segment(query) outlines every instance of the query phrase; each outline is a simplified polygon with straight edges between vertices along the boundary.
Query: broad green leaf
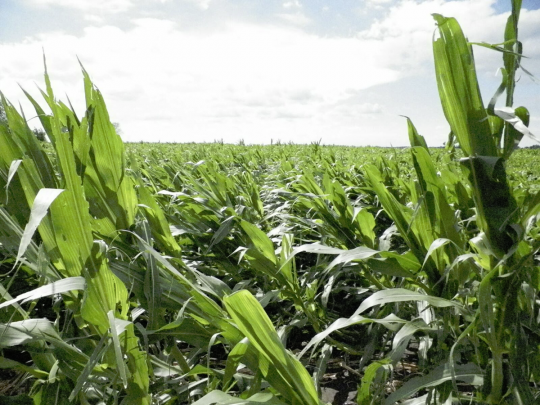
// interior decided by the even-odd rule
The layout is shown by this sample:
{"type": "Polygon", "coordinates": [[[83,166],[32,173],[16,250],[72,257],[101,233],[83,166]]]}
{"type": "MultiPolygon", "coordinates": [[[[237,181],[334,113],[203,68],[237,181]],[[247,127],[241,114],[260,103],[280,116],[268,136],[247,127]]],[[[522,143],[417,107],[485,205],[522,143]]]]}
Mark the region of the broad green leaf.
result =
{"type": "Polygon", "coordinates": [[[435,251],[448,244],[452,242],[451,240],[444,238],[439,238],[435,240],[434,240],[430,247],[429,248],[426,254],[426,257],[423,264],[424,266],[428,260],[435,251]]]}
{"type": "Polygon", "coordinates": [[[208,248],[207,252],[211,251],[213,246],[217,244],[227,237],[232,229],[234,225],[234,217],[231,216],[223,221],[218,230],[213,235],[208,248]]]}
{"type": "MultiPolygon", "coordinates": [[[[38,230],[48,255],[51,261],[61,274],[68,276],[77,276],[81,274],[68,274],[66,270],[65,260],[62,254],[58,248],[57,239],[58,234],[55,229],[53,220],[54,204],[58,199],[57,197],[49,207],[50,215],[46,215],[41,219],[38,230]]],[[[41,190],[45,188],[39,177],[37,169],[32,159],[25,158],[18,171],[18,177],[27,203],[26,207],[32,207],[35,199],[41,190]]],[[[25,225],[29,222],[27,219],[25,225]]]]}
{"type": "Polygon", "coordinates": [[[420,147],[424,149],[429,152],[427,144],[424,137],[418,134],[417,130],[412,122],[409,117],[405,117],[407,120],[408,130],[409,136],[409,140],[411,147],[420,147]]]}
{"type": "Polygon", "coordinates": [[[392,350],[389,356],[393,364],[395,364],[402,359],[408,346],[410,341],[414,336],[414,334],[420,331],[431,331],[436,332],[438,329],[428,326],[424,320],[420,318],[417,318],[404,324],[403,326],[395,335],[392,342],[392,350]]]}
{"type": "Polygon", "coordinates": [[[373,294],[366,299],[362,303],[356,311],[353,316],[361,314],[373,307],[379,305],[383,305],[389,303],[413,301],[424,301],[435,307],[448,307],[452,306],[463,312],[466,311],[462,304],[456,301],[449,300],[401,288],[394,288],[391,289],[379,291],[373,294]]]}
{"type": "Polygon", "coordinates": [[[258,302],[248,291],[242,290],[224,298],[224,304],[227,310],[240,330],[249,340],[251,344],[258,352],[260,369],[269,382],[280,383],[274,386],[292,405],[300,405],[319,404],[317,392],[309,374],[297,359],[285,350],[281,341],[270,320],[258,302]]]}
{"type": "MultiPolygon", "coordinates": [[[[401,387],[387,398],[384,403],[386,405],[391,405],[395,404],[402,399],[408,398],[420,390],[425,388],[434,387],[452,379],[452,374],[449,365],[446,363],[429,372],[426,376],[414,378],[408,381],[401,387]]],[[[462,365],[455,366],[455,377],[458,381],[462,381],[468,384],[476,386],[482,385],[484,381],[483,376],[483,371],[475,364],[470,363],[462,365]]]]}
{"type": "Polygon", "coordinates": [[[490,244],[497,255],[502,257],[514,243],[508,225],[513,223],[517,217],[516,201],[511,192],[502,158],[486,156],[471,156],[460,161],[469,181],[473,187],[475,204],[477,212],[476,219],[479,228],[486,234],[490,244]]]}
{"type": "MultiPolygon", "coordinates": [[[[125,167],[125,155],[123,142],[117,134],[114,127],[111,123],[109,117],[102,95],[97,89],[93,93],[92,107],[93,107],[91,139],[91,146],[96,169],[105,187],[114,193],[118,192],[124,175],[125,167]]],[[[85,80],[89,80],[86,75],[85,73],[85,80]]]]}
{"type": "Polygon", "coordinates": [[[267,235],[256,226],[246,221],[242,220],[240,224],[242,228],[249,238],[254,248],[275,265],[277,264],[277,260],[274,249],[274,245],[267,235]]]}
{"type": "Polygon", "coordinates": [[[224,389],[229,389],[229,384],[234,374],[243,357],[247,351],[249,344],[248,338],[245,338],[236,344],[229,354],[227,358],[225,370],[223,380],[223,385],[224,389]]]}
{"type": "Polygon", "coordinates": [[[438,89],[444,113],[466,156],[474,155],[487,156],[497,156],[496,146],[492,138],[486,111],[485,111],[477,80],[473,54],[471,46],[467,41],[457,21],[453,18],[447,18],[437,14],[432,14],[438,25],[439,38],[435,39],[433,43],[433,49],[438,89]]]}
{"type": "MultiPolygon", "coordinates": [[[[167,271],[171,276],[182,284],[189,292],[194,301],[201,310],[196,314],[199,316],[204,317],[209,320],[216,318],[223,318],[223,313],[221,309],[214,301],[204,294],[198,285],[189,281],[187,277],[178,270],[165,258],[145,241],[137,235],[133,234],[142,244],[145,248],[167,271]]],[[[165,292],[166,288],[163,289],[165,292]]]]}
{"type": "Polygon", "coordinates": [[[114,273],[109,269],[107,259],[102,251],[102,247],[100,243],[96,243],[93,248],[86,267],[84,274],[86,285],[82,302],[81,314],[86,321],[94,325],[99,329],[101,333],[105,333],[108,328],[109,322],[108,312],[111,311],[120,317],[125,318],[127,314],[128,306],[127,302],[128,298],[128,293],[126,287],[114,273]]]}
{"type": "Polygon", "coordinates": [[[68,276],[75,276],[80,275],[92,248],[93,241],[88,203],[85,199],[81,180],[76,171],[73,151],[67,134],[58,130],[56,137],[56,144],[59,163],[63,178],[65,191],[57,198],[51,206],[51,217],[58,247],[66,266],[68,276]]]}
{"type": "Polygon", "coordinates": [[[298,282],[297,278],[296,265],[294,261],[288,260],[293,252],[293,246],[294,236],[291,234],[284,234],[282,238],[280,255],[279,257],[280,271],[285,277],[288,281],[291,286],[298,288],[298,282]]]}
{"type": "Polygon", "coordinates": [[[321,391],[321,386],[320,386],[326,372],[329,361],[330,361],[333,350],[333,346],[329,344],[324,344],[321,350],[321,353],[317,361],[313,375],[313,379],[317,387],[317,390],[320,397],[321,391]]]}
{"type": "Polygon", "coordinates": [[[153,236],[164,248],[167,253],[174,256],[181,256],[181,249],[172,235],[170,231],[169,225],[161,207],[158,204],[155,199],[147,189],[140,178],[138,179],[139,185],[138,190],[140,207],[142,208],[146,215],[145,215],[150,224],[153,236]]]}

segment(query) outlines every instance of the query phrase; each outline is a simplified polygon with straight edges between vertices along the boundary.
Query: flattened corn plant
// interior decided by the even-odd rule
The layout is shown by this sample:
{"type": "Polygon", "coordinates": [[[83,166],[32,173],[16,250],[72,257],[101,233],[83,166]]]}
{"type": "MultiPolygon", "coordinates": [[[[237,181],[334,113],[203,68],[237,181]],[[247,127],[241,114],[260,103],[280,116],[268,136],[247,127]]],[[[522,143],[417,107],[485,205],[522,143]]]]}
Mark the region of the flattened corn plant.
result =
{"type": "Polygon", "coordinates": [[[358,374],[357,404],[434,403],[532,404],[540,400],[540,381],[539,270],[538,266],[540,193],[535,185],[517,190],[511,185],[531,181],[516,173],[509,183],[505,163],[528,130],[528,113],[524,107],[512,108],[515,78],[523,54],[517,31],[521,1],[513,1],[502,45],[479,44],[503,53],[502,86],[484,108],[476,77],[472,48],[455,19],[434,15],[438,28],[433,45],[438,89],[451,132],[446,150],[432,151],[407,117],[410,149],[387,152],[336,147],[281,145],[253,147],[222,145],[130,145],[127,153],[108,116],[103,97],[83,69],[86,110],[83,116],[56,99],[45,70],[44,108],[27,93],[51,143],[39,143],[24,118],[2,95],[6,119],[0,122],[0,298],[0,368],[12,371],[26,386],[25,398],[37,404],[320,404],[325,372],[331,358],[355,359],[347,367],[358,374]],[[396,384],[396,375],[403,375],[402,363],[413,361],[417,371],[396,384]],[[494,107],[503,92],[506,96],[505,107],[494,107]]]}

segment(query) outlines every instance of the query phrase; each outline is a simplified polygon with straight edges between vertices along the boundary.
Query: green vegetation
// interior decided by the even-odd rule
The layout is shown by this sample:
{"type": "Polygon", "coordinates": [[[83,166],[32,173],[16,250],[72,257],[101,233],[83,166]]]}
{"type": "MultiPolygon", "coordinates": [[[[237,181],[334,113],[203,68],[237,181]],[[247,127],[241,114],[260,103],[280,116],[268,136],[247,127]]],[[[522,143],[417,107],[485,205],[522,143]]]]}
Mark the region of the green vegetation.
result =
{"type": "Polygon", "coordinates": [[[505,109],[495,109],[496,97],[484,109],[477,84],[471,48],[455,19],[435,15],[440,35],[433,43],[440,98],[452,132],[446,149],[429,150],[410,119],[406,119],[411,148],[395,149],[283,145],[256,146],[213,144],[203,145],[123,144],[108,116],[103,97],[83,69],[87,110],[82,117],[55,97],[47,74],[43,94],[49,113],[30,97],[51,144],[38,141],[22,115],[2,96],[6,119],[0,123],[0,367],[8,381],[1,391],[16,395],[9,403],[60,404],[320,404],[324,375],[335,358],[356,377],[358,404],[426,403],[533,404],[540,400],[540,334],[539,307],[540,191],[531,160],[540,158],[537,151],[519,150],[510,158],[528,123],[526,108],[511,109],[514,79],[521,52],[517,36],[520,2],[515,0],[502,45],[486,45],[502,52],[504,67],[500,93],[506,92],[505,109]]]}

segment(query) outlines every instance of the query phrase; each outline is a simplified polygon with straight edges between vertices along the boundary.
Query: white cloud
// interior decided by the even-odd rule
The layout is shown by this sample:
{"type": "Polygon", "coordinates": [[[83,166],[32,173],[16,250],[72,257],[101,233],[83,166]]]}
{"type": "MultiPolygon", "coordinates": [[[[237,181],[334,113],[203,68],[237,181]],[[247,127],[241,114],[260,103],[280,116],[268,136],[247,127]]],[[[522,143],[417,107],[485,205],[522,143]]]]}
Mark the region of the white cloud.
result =
{"type": "Polygon", "coordinates": [[[113,119],[120,122],[127,137],[140,138],[147,135],[140,130],[141,121],[154,120],[169,121],[180,128],[193,126],[204,133],[216,130],[201,129],[210,118],[216,122],[231,121],[239,128],[246,122],[260,122],[262,126],[274,118],[311,120],[321,110],[328,109],[348,95],[349,89],[358,90],[397,80],[397,72],[380,65],[371,56],[374,51],[357,39],[322,38],[293,28],[244,24],[230,24],[222,31],[204,34],[180,31],[173,21],[153,19],[138,19],[131,30],[122,30],[113,26],[87,27],[81,37],[57,33],[42,35],[19,44],[0,45],[4,63],[0,67],[0,88],[5,88],[8,95],[14,91],[14,82],[18,81],[26,88],[32,89],[31,82],[40,79],[42,68],[39,62],[42,45],[46,49],[50,72],[59,96],[66,90],[74,102],[82,103],[79,68],[75,56],[79,57],[108,100],[113,119]]]}
{"type": "Polygon", "coordinates": [[[75,9],[85,12],[114,13],[125,12],[133,6],[133,2],[130,0],[25,0],[28,4],[39,7],[59,7],[75,9]]]}
{"type": "Polygon", "coordinates": [[[311,23],[311,20],[303,13],[299,11],[298,12],[290,13],[280,13],[276,15],[284,21],[296,26],[305,26],[311,23]]]}
{"type": "Polygon", "coordinates": [[[302,8],[302,7],[301,3],[297,0],[292,0],[294,1],[287,1],[282,4],[283,8],[288,9],[298,8],[302,8]]]}
{"type": "MultiPolygon", "coordinates": [[[[494,0],[468,0],[456,1],[430,0],[419,2],[412,0],[404,0],[391,7],[383,18],[375,21],[368,29],[358,33],[359,38],[377,43],[377,56],[383,64],[398,69],[403,73],[408,72],[416,74],[415,70],[422,69],[422,65],[432,66],[432,52],[431,43],[436,26],[432,16],[433,12],[449,17],[455,17],[461,26],[465,34],[471,42],[478,42],[499,43],[503,41],[504,28],[509,14],[496,14],[493,8],[494,0]]],[[[520,34],[524,44],[526,55],[537,58],[540,54],[540,32],[537,27],[540,16],[540,10],[532,11],[522,10],[520,22],[520,34]]],[[[481,71],[494,73],[500,65],[501,54],[475,46],[474,51],[476,56],[477,68],[481,71]]]]}
{"type": "Polygon", "coordinates": [[[432,60],[431,42],[436,26],[432,17],[432,13],[438,13],[448,17],[456,17],[466,34],[471,40],[501,42],[497,36],[504,27],[506,16],[496,15],[491,7],[493,0],[477,0],[455,1],[433,0],[424,1],[419,3],[413,0],[403,0],[391,8],[384,18],[376,21],[366,30],[359,33],[359,37],[366,40],[376,41],[379,45],[377,53],[384,63],[396,67],[401,66],[401,71],[409,71],[420,68],[422,64],[432,60]]]}
{"type": "Polygon", "coordinates": [[[368,8],[372,8],[374,9],[381,10],[386,6],[394,0],[366,0],[365,3],[366,4],[368,8]]]}
{"type": "Polygon", "coordinates": [[[205,10],[209,9],[210,5],[210,4],[212,0],[186,0],[186,1],[195,5],[199,8],[203,10],[205,10]]]}
{"type": "Polygon", "coordinates": [[[297,0],[282,2],[282,7],[288,11],[285,13],[278,13],[277,16],[284,21],[289,23],[293,25],[302,27],[310,24],[311,20],[306,16],[302,10],[303,5],[297,0]]]}
{"type": "Polygon", "coordinates": [[[101,16],[100,16],[93,14],[85,14],[83,18],[84,18],[84,20],[89,22],[99,24],[104,22],[104,18],[101,16]]]}

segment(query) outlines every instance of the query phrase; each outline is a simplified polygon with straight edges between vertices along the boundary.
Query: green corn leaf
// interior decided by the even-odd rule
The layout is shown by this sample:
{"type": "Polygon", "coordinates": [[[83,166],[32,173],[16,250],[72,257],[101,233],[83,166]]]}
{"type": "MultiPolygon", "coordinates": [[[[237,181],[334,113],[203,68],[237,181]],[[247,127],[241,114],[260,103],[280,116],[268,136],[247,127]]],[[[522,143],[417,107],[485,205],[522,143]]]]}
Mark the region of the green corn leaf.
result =
{"type": "Polygon", "coordinates": [[[380,324],[391,330],[396,331],[401,327],[399,326],[407,322],[391,313],[390,315],[382,319],[372,319],[358,315],[354,315],[349,318],[340,318],[333,322],[328,328],[314,336],[311,340],[298,355],[299,359],[312,347],[320,343],[328,336],[335,331],[355,325],[375,323],[376,324],[380,324]]]}
{"type": "Polygon", "coordinates": [[[240,224],[242,228],[249,238],[252,244],[254,249],[261,253],[264,257],[274,264],[277,264],[277,260],[274,249],[274,245],[267,235],[256,226],[246,221],[242,220],[240,224]]]}
{"type": "Polygon", "coordinates": [[[313,373],[313,379],[315,382],[319,396],[321,395],[321,383],[326,372],[329,361],[330,361],[333,350],[333,345],[325,344],[321,349],[321,353],[317,361],[315,369],[313,373]]]}
{"type": "Polygon", "coordinates": [[[419,134],[416,129],[409,117],[405,117],[407,120],[408,130],[409,136],[409,140],[411,147],[420,147],[425,149],[429,153],[428,147],[424,137],[420,135],[419,134]]]}
{"type": "MultiPolygon", "coordinates": [[[[30,318],[28,312],[23,309],[16,301],[13,305],[17,313],[12,313],[8,316],[4,317],[0,317],[0,322],[10,322],[28,319],[30,318]]],[[[7,289],[0,283],[0,297],[2,300],[11,301],[14,299],[9,293],[7,289]]]]}
{"type": "MultiPolygon", "coordinates": [[[[93,110],[91,126],[91,147],[93,151],[94,163],[104,186],[114,193],[119,191],[122,180],[124,176],[125,164],[125,159],[124,146],[121,138],[117,135],[114,127],[111,123],[109,117],[103,98],[98,90],[94,90],[92,104],[93,110]]],[[[85,81],[89,79],[85,72],[85,81]]]]}
{"type": "Polygon", "coordinates": [[[309,374],[299,361],[286,351],[270,320],[256,299],[247,291],[243,290],[224,298],[224,304],[227,310],[240,330],[249,340],[251,344],[259,354],[259,365],[264,376],[269,380],[279,384],[274,386],[292,405],[307,405],[311,404],[320,405],[317,396],[317,392],[309,374]]]}
{"type": "MultiPolygon", "coordinates": [[[[0,369],[9,370],[16,370],[22,372],[27,373],[38,379],[44,379],[48,377],[48,373],[40,370],[33,367],[28,366],[13,360],[4,357],[0,357],[0,369]]],[[[0,404],[4,398],[9,398],[0,396],[0,404]]],[[[29,403],[32,404],[32,402],[29,403]]]]}
{"type": "Polygon", "coordinates": [[[138,179],[139,185],[138,190],[140,207],[142,208],[146,215],[145,215],[150,224],[153,236],[163,247],[168,254],[179,257],[181,256],[181,249],[171,233],[168,222],[162,209],[145,186],[140,178],[138,179]]]}
{"type": "Polygon", "coordinates": [[[378,400],[382,390],[382,385],[380,381],[384,370],[384,366],[390,363],[390,359],[382,359],[382,360],[373,362],[365,369],[363,377],[362,377],[357,396],[357,403],[360,405],[372,405],[374,400],[378,400]]]}
{"type": "Polygon", "coordinates": [[[108,349],[107,343],[109,339],[108,335],[103,335],[100,341],[95,348],[86,365],[82,371],[76,382],[75,386],[70,394],[69,399],[72,402],[87,382],[94,369],[97,365],[108,349]]]}
{"type": "Polygon", "coordinates": [[[460,161],[463,169],[473,187],[477,216],[478,227],[486,234],[490,244],[497,255],[503,256],[506,251],[511,247],[514,242],[510,236],[512,232],[508,230],[508,225],[514,223],[517,212],[517,204],[511,192],[506,176],[504,162],[501,158],[485,156],[464,158],[460,161]]]}
{"type": "Polygon", "coordinates": [[[540,139],[533,134],[527,127],[530,119],[528,110],[524,107],[519,107],[515,109],[508,107],[503,107],[501,108],[495,108],[494,113],[500,118],[509,124],[510,124],[513,129],[508,135],[508,143],[505,147],[506,155],[507,157],[514,150],[521,140],[524,134],[538,143],[540,143],[540,139]]]}
{"type": "Polygon", "coordinates": [[[99,243],[95,243],[93,247],[84,272],[87,288],[85,289],[82,303],[81,314],[86,321],[96,326],[101,333],[105,333],[108,328],[109,323],[108,314],[111,311],[124,319],[127,315],[128,305],[127,306],[128,293],[126,287],[109,268],[107,260],[102,250],[103,246],[99,243]]]}
{"type": "MultiPolygon", "coordinates": [[[[52,143],[54,139],[54,135],[52,134],[51,117],[45,113],[41,107],[29,93],[22,89],[25,95],[32,104],[43,127],[52,143]]],[[[40,93],[44,94],[43,92],[40,93]]]]}
{"type": "Polygon", "coordinates": [[[436,307],[455,307],[464,313],[466,310],[460,303],[433,296],[431,296],[400,288],[394,288],[376,292],[363,301],[359,307],[350,318],[340,318],[322,332],[316,335],[304,348],[300,354],[299,358],[312,346],[320,342],[330,334],[335,331],[357,324],[366,323],[380,323],[389,328],[393,325],[406,322],[393,315],[389,316],[381,320],[366,318],[360,315],[369,309],[375,306],[391,303],[413,301],[424,301],[436,307]]]}
{"type": "Polygon", "coordinates": [[[36,137],[30,129],[24,116],[18,113],[17,110],[6,102],[4,106],[11,135],[14,141],[25,155],[34,161],[39,170],[39,174],[40,178],[46,187],[51,188],[55,188],[57,184],[54,171],[49,158],[43,149],[36,137]]]}
{"type": "Polygon", "coordinates": [[[374,216],[367,209],[363,208],[355,207],[353,213],[353,217],[360,227],[361,233],[363,236],[363,240],[367,247],[375,248],[375,243],[376,235],[374,231],[376,226],[376,222],[374,216]]]}
{"type": "Polygon", "coordinates": [[[81,180],[77,174],[72,149],[67,134],[59,131],[56,137],[56,144],[59,162],[63,177],[65,191],[55,201],[51,207],[51,216],[55,232],[58,248],[66,265],[66,270],[70,276],[80,275],[83,267],[89,256],[93,240],[90,223],[89,206],[84,196],[81,180]]]}
{"type": "MultiPolygon", "coordinates": [[[[222,319],[223,313],[221,309],[214,301],[204,294],[197,283],[192,283],[187,277],[174,267],[171,263],[152,247],[147,244],[145,240],[134,234],[135,237],[141,242],[145,249],[147,251],[166,269],[169,274],[189,291],[189,295],[186,299],[191,297],[200,309],[197,315],[205,318],[210,321],[216,318],[222,319]]],[[[164,291],[170,287],[165,286],[164,291]]]]}
{"type": "MultiPolygon", "coordinates": [[[[414,378],[408,381],[400,388],[389,396],[384,403],[386,405],[391,405],[395,404],[402,399],[408,398],[420,390],[425,388],[434,387],[448,381],[452,381],[452,374],[449,365],[446,363],[433,370],[425,376],[414,378]]],[[[455,379],[475,386],[479,386],[483,384],[483,372],[477,365],[470,363],[469,364],[459,365],[455,366],[455,379]]]]}
{"type": "MultiPolygon", "coordinates": [[[[110,333],[112,338],[114,351],[116,360],[116,368],[120,375],[121,381],[123,382],[124,388],[127,388],[127,374],[125,365],[123,357],[122,349],[120,345],[120,341],[119,336],[123,331],[123,325],[119,325],[114,315],[112,310],[107,313],[110,333]]],[[[126,322],[125,320],[120,322],[126,322]]]]}
{"type": "Polygon", "coordinates": [[[212,247],[219,243],[227,237],[230,233],[234,226],[234,217],[232,216],[224,220],[221,224],[217,231],[213,235],[207,250],[207,252],[211,251],[212,247]]]}
{"type": "Polygon", "coordinates": [[[474,155],[487,156],[497,156],[496,146],[492,137],[486,112],[484,108],[477,80],[472,47],[467,41],[457,21],[453,18],[447,18],[437,14],[432,14],[438,25],[440,37],[433,42],[433,48],[438,89],[444,113],[466,156],[474,155]]]}
{"type": "MultiPolygon", "coordinates": [[[[154,330],[158,329],[161,322],[160,316],[161,300],[161,295],[162,293],[159,281],[159,270],[155,258],[148,252],[143,252],[147,265],[145,274],[144,289],[149,317],[149,322],[147,326],[148,330],[154,330]]],[[[151,231],[148,222],[145,220],[138,222],[138,232],[148,245],[152,246],[151,231]]],[[[144,250],[144,246],[141,246],[144,250]]]]}
{"type": "Polygon", "coordinates": [[[279,260],[280,264],[283,263],[280,268],[280,272],[284,275],[291,285],[298,287],[296,268],[295,262],[287,259],[292,254],[293,250],[293,241],[294,236],[290,234],[284,234],[282,238],[281,249],[279,260]]]}
{"type": "Polygon", "coordinates": [[[389,303],[413,301],[424,301],[435,307],[454,307],[462,312],[466,312],[466,310],[461,303],[434,296],[428,295],[402,288],[394,288],[391,289],[379,291],[373,294],[363,301],[359,308],[355,311],[353,316],[361,314],[373,307],[379,305],[383,305],[389,303]]]}
{"type": "MultiPolygon", "coordinates": [[[[152,399],[150,393],[150,380],[149,376],[152,375],[152,371],[149,367],[147,358],[148,356],[146,352],[139,349],[139,340],[135,334],[133,324],[130,323],[125,325],[125,330],[121,337],[122,346],[127,357],[127,365],[129,373],[127,395],[124,401],[126,405],[152,405],[152,399]]],[[[116,322],[121,321],[116,318],[116,322]]]]}
{"type": "Polygon", "coordinates": [[[394,365],[402,359],[409,344],[415,333],[420,331],[427,332],[436,332],[438,328],[433,328],[427,325],[423,319],[417,318],[404,324],[401,328],[395,335],[392,342],[392,350],[389,354],[389,357],[394,365]]]}
{"type": "Polygon", "coordinates": [[[234,346],[234,347],[228,355],[223,380],[223,385],[224,389],[227,389],[240,362],[247,351],[249,344],[249,340],[246,338],[244,338],[234,346]]]}
{"type": "Polygon", "coordinates": [[[184,318],[183,320],[170,323],[163,326],[156,331],[147,331],[147,335],[155,335],[161,338],[168,336],[173,336],[179,340],[186,342],[198,348],[205,348],[210,338],[219,331],[217,329],[207,326],[203,326],[198,322],[189,318],[184,318]]]}
{"type": "Polygon", "coordinates": [[[413,213],[411,209],[399,203],[395,197],[387,189],[382,178],[382,174],[376,166],[368,164],[364,166],[364,170],[366,177],[371,187],[379,199],[384,209],[393,220],[400,233],[413,253],[419,260],[423,260],[425,249],[417,234],[413,232],[410,225],[413,219],[413,213]]]}

